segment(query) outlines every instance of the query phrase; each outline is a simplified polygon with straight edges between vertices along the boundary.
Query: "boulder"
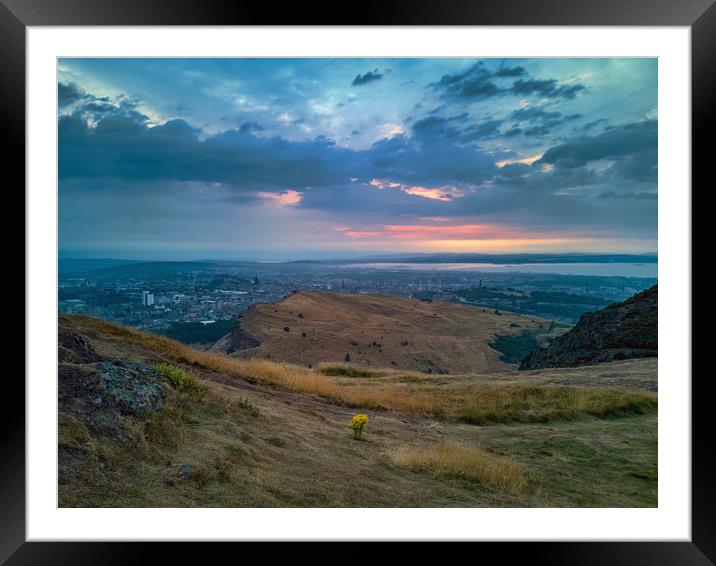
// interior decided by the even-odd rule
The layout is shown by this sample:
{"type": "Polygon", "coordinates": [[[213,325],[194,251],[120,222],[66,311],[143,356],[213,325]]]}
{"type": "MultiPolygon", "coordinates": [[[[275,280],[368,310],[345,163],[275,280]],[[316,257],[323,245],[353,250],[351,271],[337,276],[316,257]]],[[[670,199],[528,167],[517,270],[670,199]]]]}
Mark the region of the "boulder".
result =
{"type": "Polygon", "coordinates": [[[104,361],[97,366],[100,387],[98,393],[98,397],[93,400],[94,404],[100,406],[106,403],[111,407],[116,408],[122,415],[132,415],[142,417],[151,412],[157,412],[162,410],[165,396],[160,377],[154,369],[146,365],[125,361],[116,362],[104,361]]]}

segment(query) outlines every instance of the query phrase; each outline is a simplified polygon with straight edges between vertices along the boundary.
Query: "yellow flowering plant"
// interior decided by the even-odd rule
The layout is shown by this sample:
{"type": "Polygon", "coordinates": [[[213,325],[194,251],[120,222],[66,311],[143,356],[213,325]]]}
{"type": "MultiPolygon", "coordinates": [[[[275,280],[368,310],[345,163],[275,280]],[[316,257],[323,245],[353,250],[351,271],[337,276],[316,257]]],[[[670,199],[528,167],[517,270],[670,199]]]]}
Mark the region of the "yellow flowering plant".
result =
{"type": "Polygon", "coordinates": [[[353,430],[355,439],[360,439],[362,433],[364,428],[368,422],[368,416],[364,414],[358,414],[353,416],[351,420],[350,425],[353,430]]]}

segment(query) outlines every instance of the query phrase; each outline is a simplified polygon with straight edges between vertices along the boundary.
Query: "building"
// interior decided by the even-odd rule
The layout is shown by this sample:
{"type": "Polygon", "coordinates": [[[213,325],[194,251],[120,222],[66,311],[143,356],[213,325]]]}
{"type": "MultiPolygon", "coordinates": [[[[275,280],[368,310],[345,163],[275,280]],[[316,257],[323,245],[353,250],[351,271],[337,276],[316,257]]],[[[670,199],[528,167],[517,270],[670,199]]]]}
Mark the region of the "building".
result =
{"type": "Polygon", "coordinates": [[[154,305],[154,294],[149,291],[143,291],[142,294],[142,305],[145,306],[150,306],[154,305]]]}

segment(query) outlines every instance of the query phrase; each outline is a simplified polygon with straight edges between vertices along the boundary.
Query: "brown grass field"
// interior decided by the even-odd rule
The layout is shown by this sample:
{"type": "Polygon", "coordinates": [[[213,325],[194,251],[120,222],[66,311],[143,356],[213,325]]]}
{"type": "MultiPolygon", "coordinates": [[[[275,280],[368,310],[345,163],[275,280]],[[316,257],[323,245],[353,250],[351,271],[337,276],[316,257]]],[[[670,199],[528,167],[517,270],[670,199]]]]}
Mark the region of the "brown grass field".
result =
{"type": "Polygon", "coordinates": [[[59,326],[87,337],[100,355],[151,364],[163,363],[183,368],[202,386],[184,391],[168,386],[164,411],[145,420],[122,416],[130,441],[93,436],[75,416],[60,413],[60,506],[231,506],[405,507],[536,506],[656,506],[656,360],[641,360],[566,370],[438,375],[388,369],[356,368],[356,364],[325,364],[315,369],[195,350],[166,338],[85,317],[61,316],[59,326]],[[357,411],[370,417],[362,440],[354,440],[347,422],[357,411]],[[184,463],[194,466],[188,478],[177,481],[175,469],[184,463]]]}
{"type": "MultiPolygon", "coordinates": [[[[496,334],[507,335],[529,330],[539,333],[542,340],[563,332],[564,328],[548,331],[549,321],[507,312],[497,315],[494,310],[438,301],[432,302],[376,295],[355,295],[324,292],[299,292],[280,302],[252,306],[241,318],[241,330],[262,342],[260,347],[235,352],[233,356],[244,358],[260,358],[314,367],[321,362],[344,362],[348,353],[352,364],[359,367],[390,368],[436,373],[477,373],[514,369],[517,365],[500,362],[500,353],[489,347],[496,334]]],[[[217,343],[216,350],[227,351],[228,336],[217,343]]]]}

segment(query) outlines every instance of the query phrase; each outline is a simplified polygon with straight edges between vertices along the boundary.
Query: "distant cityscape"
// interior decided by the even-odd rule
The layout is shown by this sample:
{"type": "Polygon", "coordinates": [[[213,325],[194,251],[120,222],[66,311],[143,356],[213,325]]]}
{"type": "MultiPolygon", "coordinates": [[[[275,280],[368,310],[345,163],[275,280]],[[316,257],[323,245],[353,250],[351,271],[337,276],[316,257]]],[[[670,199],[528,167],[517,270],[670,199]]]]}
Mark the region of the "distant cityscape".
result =
{"type": "Polygon", "coordinates": [[[656,282],[655,278],[612,276],[565,275],[545,273],[515,272],[506,273],[447,269],[407,269],[396,267],[359,268],[346,264],[323,262],[135,262],[116,260],[60,260],[58,295],[60,313],[90,315],[152,332],[164,333],[181,325],[217,325],[217,332],[225,332],[237,315],[254,304],[276,302],[297,291],[324,291],[359,294],[379,294],[421,299],[425,301],[438,300],[517,312],[574,324],[581,314],[624,299],[656,282]]]}

